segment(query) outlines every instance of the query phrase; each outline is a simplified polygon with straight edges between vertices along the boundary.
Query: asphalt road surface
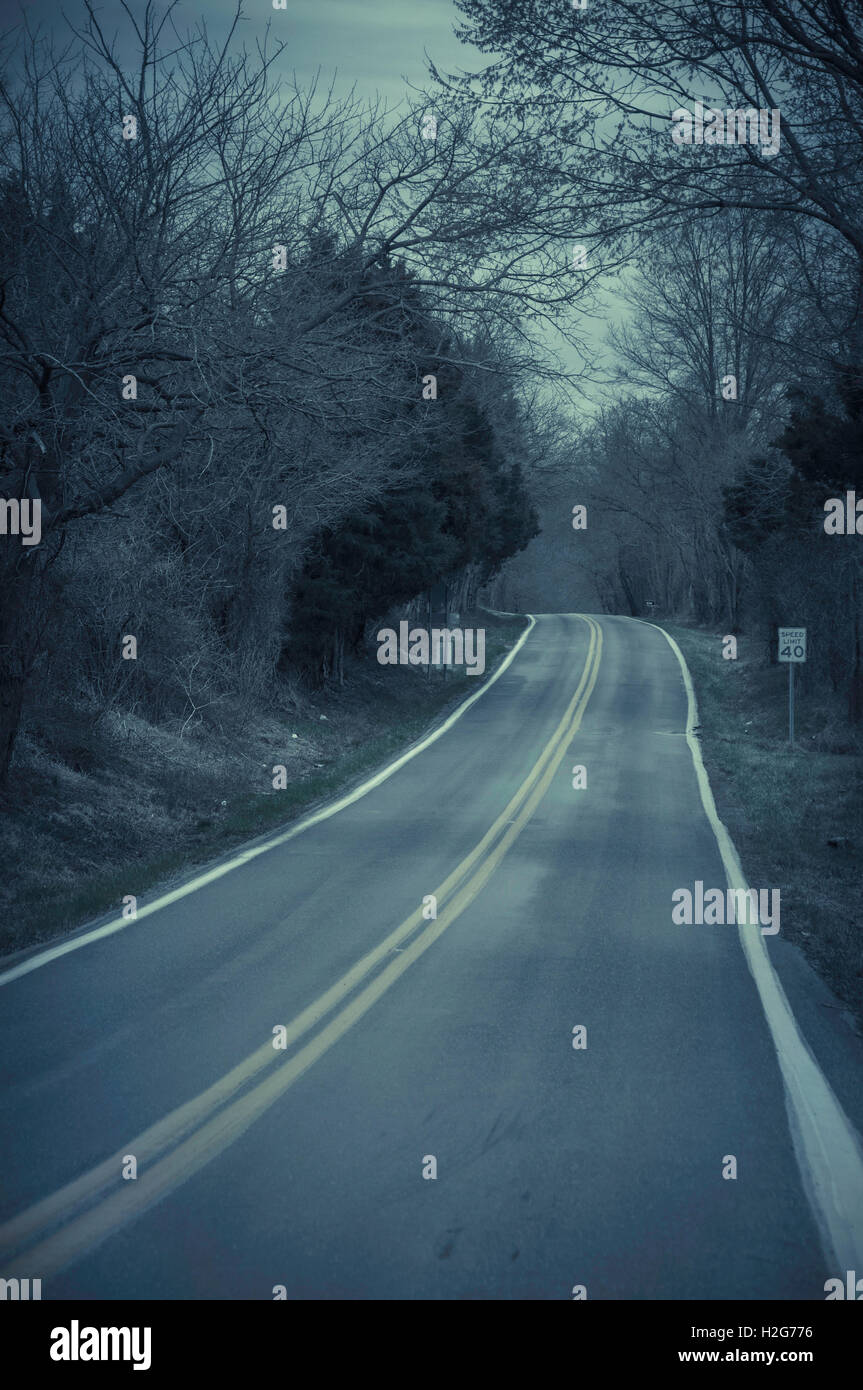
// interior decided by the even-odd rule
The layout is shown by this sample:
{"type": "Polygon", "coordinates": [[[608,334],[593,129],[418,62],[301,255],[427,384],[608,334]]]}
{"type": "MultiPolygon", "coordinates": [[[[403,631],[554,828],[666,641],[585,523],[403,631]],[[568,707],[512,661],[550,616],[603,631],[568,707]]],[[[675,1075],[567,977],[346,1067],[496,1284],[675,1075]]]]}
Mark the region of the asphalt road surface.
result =
{"type": "Polygon", "coordinates": [[[272,1298],[281,1285],[289,1299],[568,1299],[582,1286],[588,1299],[824,1299],[823,1285],[858,1248],[861,1044],[791,946],[752,927],[674,925],[671,893],[696,882],[725,889],[727,872],[703,800],[687,726],[687,693],[677,655],[658,629],[629,619],[540,616],[508,667],[441,736],[342,810],[237,863],[237,854],[153,911],[102,935],[78,934],[64,953],[16,960],[0,981],[3,1164],[0,1275],[43,1279],[43,1298],[272,1298]],[[765,955],[760,989],[742,937],[747,929],[775,962],[807,1047],[805,1056],[765,1003],[774,975],[765,955]]]}

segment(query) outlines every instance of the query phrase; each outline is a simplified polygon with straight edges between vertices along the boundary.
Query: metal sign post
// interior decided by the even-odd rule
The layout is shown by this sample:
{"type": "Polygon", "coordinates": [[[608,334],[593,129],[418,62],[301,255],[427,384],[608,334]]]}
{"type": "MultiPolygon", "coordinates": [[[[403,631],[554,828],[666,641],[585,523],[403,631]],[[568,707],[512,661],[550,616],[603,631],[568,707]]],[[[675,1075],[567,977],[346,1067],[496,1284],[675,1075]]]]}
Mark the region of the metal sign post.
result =
{"type": "Polygon", "coordinates": [[[806,662],[806,628],[778,628],[778,661],[788,663],[789,677],[789,743],[793,745],[795,736],[794,713],[794,664],[806,662]]]}

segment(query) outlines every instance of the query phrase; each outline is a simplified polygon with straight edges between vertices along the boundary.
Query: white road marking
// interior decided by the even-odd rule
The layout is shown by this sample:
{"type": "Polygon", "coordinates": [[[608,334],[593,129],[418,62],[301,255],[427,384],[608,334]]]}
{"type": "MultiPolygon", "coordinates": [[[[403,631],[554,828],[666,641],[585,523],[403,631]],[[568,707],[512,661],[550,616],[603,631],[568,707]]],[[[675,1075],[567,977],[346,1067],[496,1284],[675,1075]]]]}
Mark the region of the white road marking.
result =
{"type": "Polygon", "coordinates": [[[119,918],[82,933],[28,957],[17,965],[0,974],[0,986],[8,984],[63,956],[116,933],[195,892],[244,864],[281,845],[352,804],[385,781],[449,730],[466,711],[482,697],[508,668],[523,645],[535,625],[535,618],[528,613],[529,624],[511,651],[491,677],[453,712],[441,726],[386,767],[348,794],[262,844],[245,850],[139,909],[134,919],[119,918]]]}
{"type": "MultiPolygon", "coordinates": [[[[832,1277],[844,1278],[845,1271],[863,1269],[863,1147],[856,1131],[806,1043],[771,960],[762,934],[742,926],[737,927],[745,955],[759,995],[783,1075],[791,1130],[804,1187],[822,1233],[832,1277]]],[[[690,749],[704,809],[717,841],[730,888],[748,889],[737,850],[724,824],[720,821],[694,729],[698,726],[696,697],[685,660],[674,638],[653,623],[644,623],[660,631],[672,647],[682,670],[688,701],[686,737],[690,749]]]]}

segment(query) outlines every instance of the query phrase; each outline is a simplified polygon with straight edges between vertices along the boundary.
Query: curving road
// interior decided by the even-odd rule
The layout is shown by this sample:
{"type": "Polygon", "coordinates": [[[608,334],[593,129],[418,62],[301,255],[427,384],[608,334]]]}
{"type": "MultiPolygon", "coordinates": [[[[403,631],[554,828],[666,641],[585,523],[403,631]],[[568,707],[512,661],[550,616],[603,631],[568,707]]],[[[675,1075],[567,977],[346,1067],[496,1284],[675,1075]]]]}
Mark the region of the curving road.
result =
{"type": "Polygon", "coordinates": [[[289,1299],[570,1299],[579,1285],[590,1299],[824,1299],[823,1283],[860,1249],[861,1044],[782,934],[746,946],[736,926],[674,926],[671,893],[696,881],[724,889],[727,875],[687,738],[688,698],[678,658],[659,630],[629,619],[540,616],[508,667],[435,741],[337,813],[229,861],[121,929],[76,935],[63,954],[37,953],[0,975],[3,1167],[0,1276],[43,1278],[43,1298],[272,1298],[280,1285],[289,1299]],[[787,995],[801,1031],[780,1014],[787,995]],[[573,787],[573,766],[584,766],[587,786],[573,787]]]}

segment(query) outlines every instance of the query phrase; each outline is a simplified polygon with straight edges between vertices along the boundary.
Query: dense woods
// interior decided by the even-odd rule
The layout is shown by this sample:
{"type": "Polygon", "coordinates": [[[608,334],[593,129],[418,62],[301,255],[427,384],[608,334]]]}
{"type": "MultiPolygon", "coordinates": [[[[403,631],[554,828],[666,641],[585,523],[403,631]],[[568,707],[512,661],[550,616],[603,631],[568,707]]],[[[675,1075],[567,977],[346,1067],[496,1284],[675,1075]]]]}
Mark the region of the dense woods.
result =
{"type": "MultiPolygon", "coordinates": [[[[111,1327],[54,1327],[50,1359],[253,1367],[267,1349],[253,1305],[382,1300],[663,1302],[669,1360],[819,1361],[836,1349],[811,1313],[814,1300],[863,1299],[863,919],[863,0],[17,0],[0,46],[0,1037],[4,1155],[0,1219],[0,1300],[112,1302],[111,1327]],[[762,1300],[807,1311],[757,1333],[762,1300]],[[219,1328],[199,1320],[215,1299],[219,1328]]],[[[662,1317],[649,1308],[632,1357],[659,1352],[662,1317]]],[[[22,1315],[21,1351],[45,1358],[22,1315]]]]}
{"type": "MultiPolygon", "coordinates": [[[[607,384],[599,411],[579,414],[568,476],[542,506],[543,522],[559,529],[554,544],[538,545],[507,570],[496,597],[558,606],[541,577],[552,567],[559,580],[564,549],[572,557],[566,604],[643,616],[676,616],[760,639],[765,661],[775,660],[775,632],[780,623],[807,626],[811,642],[803,685],[833,694],[847,721],[860,722],[863,522],[859,444],[863,398],[863,136],[863,8],[857,0],[810,6],[797,0],[658,0],[593,0],[582,8],[489,0],[457,0],[465,38],[487,55],[482,94],[510,111],[515,126],[529,108],[544,168],[579,209],[579,235],[596,267],[627,259],[617,282],[618,322],[601,365],[607,384]],[[588,528],[567,536],[565,518],[570,503],[587,505],[588,528]]],[[[457,92],[467,84],[441,76],[457,92]]]]}
{"type": "Polygon", "coordinates": [[[180,31],[177,7],[127,7],[118,39],[86,2],[54,48],[22,23],[6,36],[0,99],[0,391],[0,493],[42,510],[38,545],[4,534],[0,551],[0,780],[10,780],[22,720],[35,728],[53,707],[102,713],[118,707],[186,732],[214,705],[238,715],[279,688],[345,681],[345,655],[369,652],[371,631],[398,607],[418,614],[431,588],[446,584],[456,611],[476,602],[671,615],[764,636],[766,654],[778,622],[810,627],[806,681],[827,681],[854,723],[863,716],[861,543],[825,527],[826,508],[861,486],[863,243],[863,67],[859,3],[604,3],[578,7],[458,0],[464,39],[486,64],[477,77],[430,72],[430,90],[396,111],[284,82],[269,37],[253,52],[180,31]],[[621,308],[605,347],[588,318],[598,286],[621,308]],[[594,394],[560,394],[577,354],[594,394]],[[683,109],[691,134],[672,140],[669,117],[683,109]],[[573,502],[588,508],[583,532],[567,525],[573,502]]]}
{"type": "Polygon", "coordinates": [[[4,156],[0,186],[0,388],[4,400],[0,492],[42,508],[39,544],[3,536],[0,596],[0,778],[8,778],[22,718],[42,724],[57,704],[96,712],[119,708],[186,730],[215,702],[240,711],[285,681],[343,680],[344,651],[360,647],[367,625],[439,582],[471,595],[536,529],[524,478],[537,452],[541,422],[524,372],[534,358],[522,318],[558,315],[580,288],[547,275],[548,191],[523,175],[525,149],[460,102],[430,121],[422,104],[399,116],[313,90],[286,89],[274,73],[278,47],[250,55],[177,33],[178,11],[147,5],[115,40],[88,5],[68,43],[51,46],[20,27],[9,36],[0,99],[4,156]]]}

